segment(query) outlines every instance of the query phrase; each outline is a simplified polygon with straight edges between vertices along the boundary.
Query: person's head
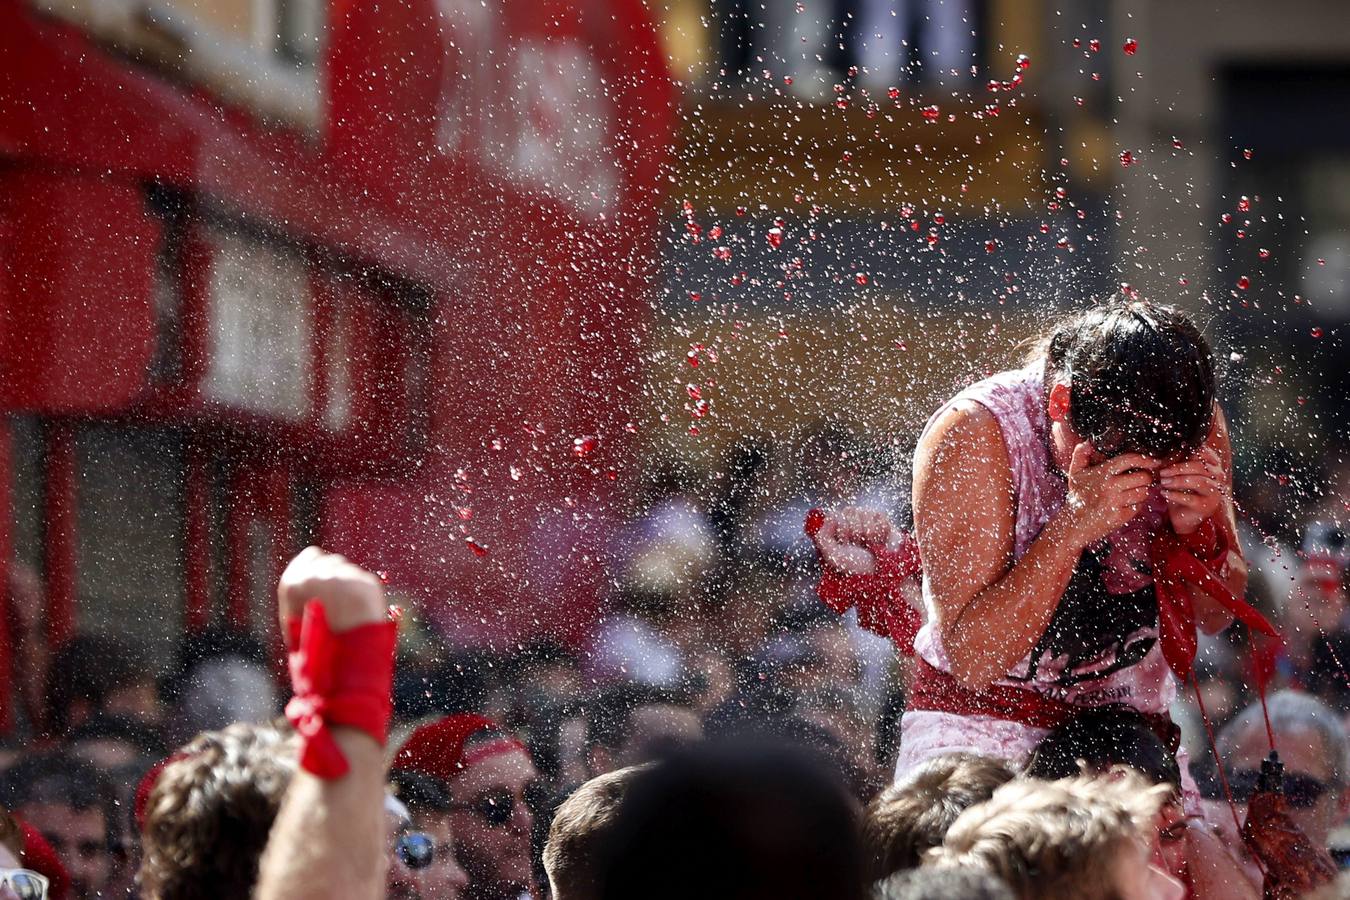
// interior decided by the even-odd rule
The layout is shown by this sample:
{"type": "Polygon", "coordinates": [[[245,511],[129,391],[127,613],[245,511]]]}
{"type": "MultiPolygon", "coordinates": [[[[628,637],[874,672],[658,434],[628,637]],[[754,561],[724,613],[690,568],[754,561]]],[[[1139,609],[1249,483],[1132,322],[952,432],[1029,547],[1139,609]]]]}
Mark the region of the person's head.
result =
{"type": "MultiPolygon", "coordinates": [[[[1326,847],[1329,833],[1346,809],[1347,735],[1335,712],[1314,697],[1290,689],[1271,695],[1266,702],[1276,747],[1284,766],[1284,787],[1290,815],[1316,845],[1326,847]]],[[[1245,803],[1255,788],[1260,765],[1271,749],[1260,704],[1254,702],[1221,730],[1215,743],[1236,800],[1245,803]]]]}
{"type": "Polygon", "coordinates": [[[257,876],[260,858],[285,792],[297,768],[298,740],[292,731],[270,724],[261,725],[238,723],[216,732],[202,733],[190,742],[160,771],[147,798],[142,838],[143,855],[138,878],[146,900],[197,900],[225,896],[249,897],[257,876]]]}
{"type": "Polygon", "coordinates": [[[1160,811],[1156,823],[1158,861],[1171,873],[1180,876],[1186,871],[1186,853],[1184,815],[1181,809],[1181,775],[1175,756],[1137,712],[1120,708],[1103,708],[1086,711],[1047,734],[1033,752],[1025,770],[1027,776],[1050,781],[1082,774],[1103,775],[1118,767],[1130,769],[1153,785],[1167,785],[1172,790],[1160,811]]]}
{"type": "Polygon", "coordinates": [[[452,806],[448,790],[443,783],[433,777],[410,771],[394,770],[388,775],[394,795],[407,808],[412,827],[427,837],[432,856],[423,865],[391,867],[390,898],[413,897],[429,900],[452,900],[459,897],[468,882],[468,875],[458,863],[451,820],[452,806]],[[401,883],[396,889],[393,882],[397,876],[401,883]]]}
{"type": "Polygon", "coordinates": [[[469,875],[476,893],[518,894],[532,880],[531,839],[533,816],[530,801],[539,774],[522,742],[483,716],[467,714],[446,717],[416,729],[395,757],[393,767],[418,772],[440,779],[447,786],[452,808],[450,824],[453,831],[457,857],[469,875]]]}
{"type": "Polygon", "coordinates": [[[619,807],[633,780],[652,765],[648,764],[620,769],[599,775],[584,783],[559,806],[550,827],[543,855],[543,862],[554,900],[594,900],[599,897],[596,864],[601,846],[611,838],[619,807]]]}
{"type": "Polygon", "coordinates": [[[30,757],[17,763],[0,777],[0,803],[39,832],[66,866],[71,880],[72,894],[77,899],[95,896],[107,886],[115,873],[122,849],[119,817],[113,787],[107,778],[91,765],[62,754],[50,754],[30,757]]]}
{"type": "Polygon", "coordinates": [[[596,869],[604,900],[642,896],[651,900],[782,898],[854,900],[863,897],[863,867],[855,807],[841,782],[816,758],[782,746],[737,743],[698,745],[675,754],[635,777],[620,807],[608,841],[604,842],[596,869]]]}
{"type": "Polygon", "coordinates": [[[968,753],[947,753],[926,761],[903,780],[887,788],[868,805],[863,822],[863,841],[873,879],[880,879],[899,871],[918,867],[926,851],[941,844],[949,827],[969,807],[988,800],[996,789],[1013,778],[1014,773],[1003,760],[968,753]]]}
{"type": "Polygon", "coordinates": [[[603,689],[584,706],[587,716],[587,763],[590,774],[596,775],[648,761],[685,744],[702,738],[702,726],[698,716],[672,691],[639,684],[624,684],[603,689]]]}
{"type": "Polygon", "coordinates": [[[0,900],[26,900],[37,896],[47,882],[47,877],[26,864],[25,853],[26,845],[24,832],[18,821],[4,809],[0,807],[0,900]]]}
{"type": "Polygon", "coordinates": [[[138,720],[123,716],[96,714],[71,731],[67,743],[68,753],[105,771],[125,768],[147,757],[162,758],[166,751],[158,730],[138,720]]]}
{"type": "Polygon", "coordinates": [[[1208,342],[1190,316],[1174,307],[1142,301],[1115,300],[1089,309],[1058,324],[1043,343],[1048,410],[1056,462],[1065,469],[1077,443],[1088,440],[1102,458],[1130,451],[1158,459],[1171,459],[1191,453],[1204,445],[1213,423],[1216,388],[1214,365],[1208,342]]]}
{"type": "Polygon", "coordinates": [[[99,713],[128,717],[153,725],[161,720],[161,706],[154,674],[135,649],[114,637],[106,635],[79,634],[61,646],[52,657],[47,689],[47,709],[50,728],[55,735],[63,736],[92,716],[99,713]]]}
{"type": "Polygon", "coordinates": [[[950,827],[942,845],[925,854],[925,865],[982,868],[1002,878],[1020,898],[1056,897],[1062,900],[1181,900],[1185,888],[1151,861],[1153,823],[1171,788],[1149,785],[1134,773],[1120,770],[1107,777],[1063,779],[1053,782],[1016,778],[996,790],[990,800],[967,809],[950,827]]]}
{"type": "Polygon", "coordinates": [[[942,866],[921,868],[898,872],[879,882],[873,892],[873,900],[1015,900],[1014,894],[1006,884],[990,873],[977,868],[954,868],[942,866]]]}

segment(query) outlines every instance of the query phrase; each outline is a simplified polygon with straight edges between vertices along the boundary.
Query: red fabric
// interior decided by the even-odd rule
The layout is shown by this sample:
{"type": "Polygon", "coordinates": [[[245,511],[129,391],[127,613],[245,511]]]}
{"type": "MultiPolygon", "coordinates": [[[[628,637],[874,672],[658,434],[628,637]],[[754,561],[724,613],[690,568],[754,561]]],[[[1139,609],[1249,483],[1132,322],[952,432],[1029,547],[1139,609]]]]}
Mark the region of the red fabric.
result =
{"type": "Polygon", "coordinates": [[[297,634],[292,623],[292,647],[288,660],[294,695],[286,708],[286,715],[301,737],[300,766],[320,778],[331,779],[345,775],[350,768],[331,732],[331,725],[360,729],[382,745],[386,742],[388,722],[392,711],[391,693],[397,625],[390,621],[368,624],[336,634],[330,629],[322,603],[314,600],[307,603],[297,634]]]}
{"type": "MultiPolygon", "coordinates": [[[[907,534],[897,549],[880,546],[868,547],[876,562],[873,573],[849,575],[841,573],[824,564],[817,590],[820,599],[841,616],[851,608],[857,608],[859,625],[881,636],[891,639],[904,654],[913,656],[913,641],[922,622],[919,612],[907,602],[901,591],[902,583],[922,571],[917,542],[907,534]]],[[[821,510],[811,510],[806,519],[805,532],[813,538],[825,521],[821,510]]]]}
{"type": "Polygon", "coordinates": [[[158,762],[148,770],[139,783],[135,794],[133,811],[136,824],[139,830],[144,831],[149,797],[164,769],[173,761],[183,758],[183,754],[178,753],[158,762]]]}
{"type": "Polygon", "coordinates": [[[465,764],[465,743],[470,736],[485,730],[501,731],[494,721],[478,714],[465,713],[448,716],[417,728],[395,755],[391,768],[416,772],[447,782],[452,780],[463,771],[465,764]]]}
{"type": "Polygon", "coordinates": [[[1178,678],[1185,681],[1192,673],[1197,645],[1196,625],[1191,589],[1197,589],[1229,611],[1255,633],[1279,640],[1278,633],[1262,614],[1234,594],[1216,573],[1226,562],[1232,543],[1226,532],[1209,519],[1195,534],[1181,537],[1168,527],[1155,537],[1151,549],[1155,588],[1159,607],[1160,640],[1164,657],[1178,678]]]}
{"type": "MultiPolygon", "coordinates": [[[[1085,707],[1065,703],[1033,690],[996,684],[978,691],[964,686],[953,676],[936,668],[921,658],[917,658],[914,676],[907,699],[906,709],[943,712],[961,715],[981,715],[1019,723],[1038,728],[1051,729],[1061,726],[1085,711],[1085,707]]],[[[1160,738],[1174,753],[1179,745],[1180,731],[1166,714],[1140,714],[1160,738]]]]}
{"type": "Polygon", "coordinates": [[[18,820],[24,836],[23,866],[44,875],[49,881],[48,900],[67,900],[70,887],[70,877],[64,865],[54,850],[38,830],[26,822],[18,820]]]}
{"type": "Polygon", "coordinates": [[[1249,802],[1247,817],[1242,830],[1242,838],[1260,860],[1264,871],[1263,900],[1295,900],[1334,880],[1337,873],[1335,863],[1325,848],[1315,845],[1289,816],[1284,796],[1281,792],[1258,789],[1249,802]]]}

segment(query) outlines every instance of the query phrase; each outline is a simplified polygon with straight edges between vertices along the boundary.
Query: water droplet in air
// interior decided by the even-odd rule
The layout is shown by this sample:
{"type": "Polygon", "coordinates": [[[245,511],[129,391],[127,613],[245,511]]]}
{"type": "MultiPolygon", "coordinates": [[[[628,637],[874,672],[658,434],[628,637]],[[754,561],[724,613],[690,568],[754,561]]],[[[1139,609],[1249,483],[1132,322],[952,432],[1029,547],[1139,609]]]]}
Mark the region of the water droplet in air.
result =
{"type": "Polygon", "coordinates": [[[997,248],[997,242],[993,240],[990,240],[985,243],[985,249],[987,253],[994,253],[997,248]]]}
{"type": "Polygon", "coordinates": [[[1248,160],[1252,159],[1253,155],[1253,150],[1249,148],[1243,150],[1242,154],[1244,159],[1248,160]]]}
{"type": "Polygon", "coordinates": [[[1121,152],[1119,157],[1122,167],[1129,168],[1134,162],[1134,158],[1132,152],[1127,150],[1121,152]]]}
{"type": "Polygon", "coordinates": [[[868,276],[864,273],[856,273],[855,280],[856,284],[860,285],[864,285],[868,284],[869,280],[868,276]]]}
{"type": "Polygon", "coordinates": [[[797,2],[795,5],[795,10],[798,14],[805,12],[805,4],[801,2],[797,2]]]}
{"type": "Polygon", "coordinates": [[[471,536],[466,536],[464,539],[466,547],[477,556],[481,558],[488,554],[488,549],[483,545],[479,543],[471,536]]]}
{"type": "Polygon", "coordinates": [[[714,249],[713,254],[715,258],[725,261],[730,260],[732,256],[732,252],[730,248],[726,246],[720,246],[714,249]]]}
{"type": "Polygon", "coordinates": [[[1318,266],[1325,266],[1326,262],[1324,258],[1318,258],[1316,261],[1318,266]]]}
{"type": "Polygon", "coordinates": [[[940,226],[945,224],[945,215],[942,213],[936,213],[933,218],[934,223],[940,226]]]}
{"type": "Polygon", "coordinates": [[[1268,259],[1270,256],[1270,251],[1264,248],[1258,249],[1258,257],[1261,259],[1268,259]]]}
{"type": "Polygon", "coordinates": [[[1221,222],[1226,225],[1231,223],[1232,219],[1231,214],[1227,213],[1223,213],[1221,216],[1221,222]]]}
{"type": "Polygon", "coordinates": [[[1125,54],[1131,56],[1135,55],[1138,49],[1138,41],[1133,38],[1127,38],[1123,45],[1123,50],[1125,54]]]}
{"type": "Polygon", "coordinates": [[[783,81],[786,86],[790,86],[793,84],[793,80],[792,76],[784,76],[783,81]]]}
{"type": "Polygon", "coordinates": [[[1251,208],[1251,203],[1250,198],[1246,196],[1241,196],[1236,207],[1239,212],[1248,212],[1251,208]]]}
{"type": "Polygon", "coordinates": [[[1101,48],[1101,44],[1100,40],[1095,38],[1089,40],[1089,50],[1094,53],[1099,52],[1101,48]]]}
{"type": "Polygon", "coordinates": [[[1310,332],[1311,336],[1315,339],[1320,339],[1323,337],[1324,333],[1323,329],[1320,327],[1313,327],[1310,332]]]}
{"type": "Polygon", "coordinates": [[[772,227],[767,232],[766,237],[769,244],[774,248],[780,248],[783,238],[783,232],[781,227],[772,227]]]}
{"type": "Polygon", "coordinates": [[[941,115],[939,107],[936,105],[930,105],[922,109],[922,117],[926,120],[932,122],[937,121],[941,115]]]}
{"type": "Polygon", "coordinates": [[[598,438],[590,435],[583,435],[573,439],[573,455],[579,458],[583,457],[593,451],[598,445],[598,438]]]}
{"type": "Polygon", "coordinates": [[[1236,284],[1237,288],[1243,290],[1247,290],[1250,285],[1250,280],[1246,275],[1238,277],[1236,284]]]}
{"type": "Polygon", "coordinates": [[[691,301],[695,302],[699,302],[701,299],[701,293],[697,291],[690,291],[689,294],[691,301]]]}
{"type": "Polygon", "coordinates": [[[895,100],[899,99],[900,95],[900,91],[898,87],[893,86],[889,87],[887,92],[890,99],[895,100]]]}
{"type": "Polygon", "coordinates": [[[1184,149],[1183,142],[1178,138],[1172,138],[1172,144],[1173,148],[1179,150],[1184,149]]]}
{"type": "Polygon", "coordinates": [[[1016,60],[1016,67],[1019,72],[1027,71],[1031,64],[1030,57],[1025,54],[1019,54],[1016,60]]]}

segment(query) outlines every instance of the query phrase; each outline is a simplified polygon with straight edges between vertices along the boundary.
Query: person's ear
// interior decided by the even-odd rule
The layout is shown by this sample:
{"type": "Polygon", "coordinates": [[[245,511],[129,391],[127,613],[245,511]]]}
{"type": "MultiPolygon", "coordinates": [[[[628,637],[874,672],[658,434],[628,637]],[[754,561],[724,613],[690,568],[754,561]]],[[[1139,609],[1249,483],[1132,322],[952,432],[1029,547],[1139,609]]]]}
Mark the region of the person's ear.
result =
{"type": "Polygon", "coordinates": [[[1071,392],[1068,384],[1060,382],[1054,384],[1050,389],[1047,406],[1048,415],[1051,421],[1068,423],[1071,392]]]}

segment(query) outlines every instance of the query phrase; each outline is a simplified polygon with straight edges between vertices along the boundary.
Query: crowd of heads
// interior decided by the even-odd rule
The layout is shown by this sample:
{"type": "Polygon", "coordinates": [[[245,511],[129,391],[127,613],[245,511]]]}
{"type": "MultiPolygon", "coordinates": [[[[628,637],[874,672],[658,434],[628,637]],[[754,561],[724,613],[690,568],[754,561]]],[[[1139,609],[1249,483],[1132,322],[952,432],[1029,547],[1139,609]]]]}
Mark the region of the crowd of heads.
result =
{"type": "MultiPolygon", "coordinates": [[[[1182,763],[1173,751],[1177,738],[1120,709],[1088,714],[1049,734],[1024,768],[965,754],[944,755],[893,783],[906,662],[892,646],[825,608],[813,594],[818,571],[801,523],[808,509],[854,503],[888,509],[903,526],[905,466],[892,448],[868,443],[830,424],[784,444],[740,442],[718,469],[726,477],[700,482],[675,463],[655,470],[609,558],[616,591],[588,644],[466,649],[443,645],[410,614],[403,628],[389,744],[388,889],[390,897],[800,896],[961,897],[1040,896],[1030,885],[1064,881],[1062,896],[1135,896],[1117,882],[1139,866],[1082,865],[1084,855],[1134,860],[1144,846],[1157,869],[1185,877],[1183,789],[1215,808],[1249,798],[1272,731],[1284,761],[1286,794],[1298,823],[1322,846],[1340,847],[1346,807],[1346,680],[1346,542],[1332,526],[1306,527],[1307,535],[1246,533],[1256,599],[1292,638],[1276,663],[1268,726],[1243,663],[1249,657],[1241,629],[1202,642],[1193,699],[1178,700],[1182,763]],[[1216,764],[1200,715],[1200,700],[1218,735],[1216,764]]],[[[188,638],[170,665],[155,666],[114,636],[80,635],[53,654],[44,676],[48,696],[0,749],[0,804],[14,816],[12,831],[0,818],[0,841],[22,865],[46,872],[53,897],[140,896],[165,899],[246,896],[269,827],[295,768],[295,738],[277,718],[284,697],[269,636],[212,630],[188,638]]],[[[1063,346],[1063,365],[1092,366],[1063,346]]]]}

